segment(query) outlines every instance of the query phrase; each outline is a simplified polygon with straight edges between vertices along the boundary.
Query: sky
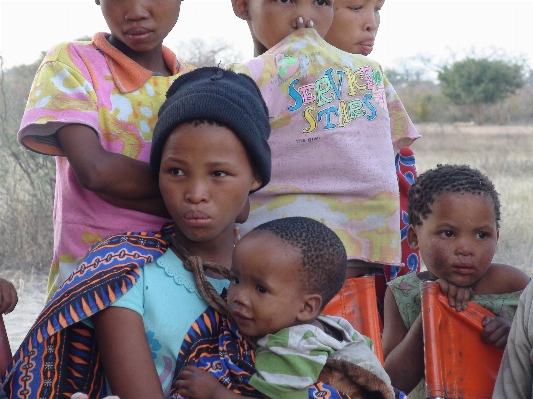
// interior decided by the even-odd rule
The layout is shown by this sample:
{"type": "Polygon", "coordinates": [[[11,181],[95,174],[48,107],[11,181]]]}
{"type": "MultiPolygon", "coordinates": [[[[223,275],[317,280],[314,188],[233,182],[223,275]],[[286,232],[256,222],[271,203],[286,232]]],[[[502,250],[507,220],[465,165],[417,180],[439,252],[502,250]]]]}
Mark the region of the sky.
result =
{"type": "MultiPolygon", "coordinates": [[[[370,57],[378,61],[386,68],[393,68],[404,61],[424,55],[432,57],[434,61],[441,64],[452,57],[459,59],[474,49],[479,53],[497,49],[509,56],[524,58],[533,67],[533,25],[530,20],[533,13],[533,0],[387,0],[381,12],[381,25],[374,50],[370,57]]],[[[108,31],[98,6],[91,0],[0,0],[0,54],[3,58],[5,68],[35,61],[41,52],[61,42],[70,41],[83,36],[89,36],[98,31],[108,31]]],[[[179,55],[179,44],[194,38],[202,38],[207,41],[220,40],[230,43],[247,59],[253,56],[251,39],[245,22],[235,17],[232,11],[230,0],[186,0],[182,4],[180,17],[174,29],[163,42],[179,55]]]]}

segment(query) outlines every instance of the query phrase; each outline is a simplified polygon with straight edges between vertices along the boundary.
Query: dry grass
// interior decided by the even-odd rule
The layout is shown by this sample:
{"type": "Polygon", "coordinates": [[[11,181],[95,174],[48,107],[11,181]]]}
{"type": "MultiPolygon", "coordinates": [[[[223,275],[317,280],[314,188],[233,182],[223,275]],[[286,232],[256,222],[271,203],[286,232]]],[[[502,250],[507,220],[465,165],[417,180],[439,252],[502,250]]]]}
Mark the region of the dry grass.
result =
{"type": "Polygon", "coordinates": [[[472,126],[468,124],[418,124],[417,128],[423,137],[412,145],[416,158],[418,174],[439,164],[467,164],[480,170],[492,180],[500,194],[502,207],[502,217],[500,235],[495,261],[502,262],[514,265],[533,275],[533,211],[532,201],[533,193],[533,126],[472,126]]]}

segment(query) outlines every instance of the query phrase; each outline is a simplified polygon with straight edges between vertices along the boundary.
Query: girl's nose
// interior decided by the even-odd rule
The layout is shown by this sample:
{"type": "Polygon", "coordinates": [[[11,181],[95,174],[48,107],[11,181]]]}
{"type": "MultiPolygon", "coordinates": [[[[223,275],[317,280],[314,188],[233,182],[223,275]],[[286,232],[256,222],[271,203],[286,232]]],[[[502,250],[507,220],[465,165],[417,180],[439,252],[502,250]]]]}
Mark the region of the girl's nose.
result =
{"type": "Polygon", "coordinates": [[[374,11],[374,9],[372,9],[365,14],[364,25],[364,29],[367,31],[372,32],[377,30],[379,26],[379,14],[374,11]]]}
{"type": "Polygon", "coordinates": [[[470,256],[474,254],[474,248],[472,244],[468,238],[461,238],[457,240],[456,245],[456,253],[460,256],[470,256]]]}
{"type": "Polygon", "coordinates": [[[145,1],[141,0],[131,0],[131,6],[127,12],[125,16],[125,20],[140,20],[148,18],[151,15],[145,4],[145,1]]]}
{"type": "Polygon", "coordinates": [[[208,201],[209,195],[208,190],[202,182],[196,181],[192,182],[188,189],[185,193],[185,198],[188,202],[196,204],[208,201]]]}

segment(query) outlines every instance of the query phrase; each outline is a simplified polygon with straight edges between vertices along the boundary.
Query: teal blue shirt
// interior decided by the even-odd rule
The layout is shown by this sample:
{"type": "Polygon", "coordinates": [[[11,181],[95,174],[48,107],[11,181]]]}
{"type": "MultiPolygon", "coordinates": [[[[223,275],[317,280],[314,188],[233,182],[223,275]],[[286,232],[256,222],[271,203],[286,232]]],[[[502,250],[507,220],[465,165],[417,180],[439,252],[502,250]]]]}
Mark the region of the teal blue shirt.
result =
{"type": "MultiPolygon", "coordinates": [[[[192,273],[184,269],[182,261],[169,249],[155,261],[144,266],[140,271],[140,277],[134,286],[122,297],[115,302],[112,306],[127,308],[137,312],[142,316],[148,341],[165,396],[169,394],[178,355],[185,335],[193,323],[208,307],[207,303],[203,300],[198,291],[192,273]]],[[[230,284],[227,280],[208,279],[213,286],[219,293],[230,284]]]]}

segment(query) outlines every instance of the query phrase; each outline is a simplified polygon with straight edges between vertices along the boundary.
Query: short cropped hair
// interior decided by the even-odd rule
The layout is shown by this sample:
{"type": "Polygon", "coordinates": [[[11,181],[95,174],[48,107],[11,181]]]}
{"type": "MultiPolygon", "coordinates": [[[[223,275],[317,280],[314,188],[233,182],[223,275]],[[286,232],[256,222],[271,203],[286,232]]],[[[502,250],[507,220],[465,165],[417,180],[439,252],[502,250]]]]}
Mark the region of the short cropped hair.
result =
{"type": "Polygon", "coordinates": [[[500,216],[500,205],[499,196],[492,182],[481,172],[466,165],[437,165],[437,168],[429,170],[419,176],[409,190],[408,195],[408,218],[411,225],[421,225],[423,222],[432,211],[431,207],[438,195],[448,193],[466,193],[489,196],[492,200],[494,205],[494,210],[497,228],[499,229],[500,216]]]}
{"type": "Polygon", "coordinates": [[[310,292],[322,295],[322,310],[341,288],[345,279],[347,259],[346,251],[340,238],[329,228],[323,224],[312,219],[304,217],[288,217],[267,222],[257,227],[253,231],[269,231],[293,247],[301,250],[302,260],[301,272],[304,285],[310,292]]]}

